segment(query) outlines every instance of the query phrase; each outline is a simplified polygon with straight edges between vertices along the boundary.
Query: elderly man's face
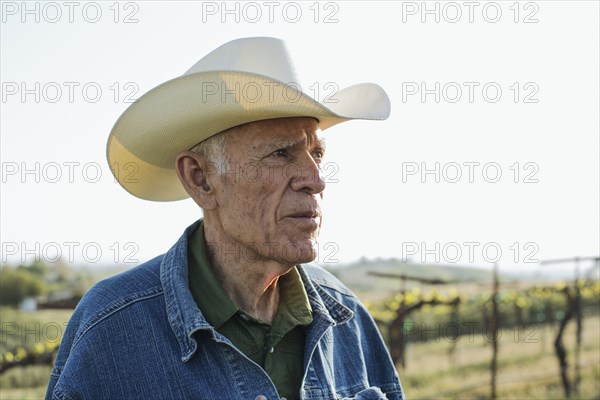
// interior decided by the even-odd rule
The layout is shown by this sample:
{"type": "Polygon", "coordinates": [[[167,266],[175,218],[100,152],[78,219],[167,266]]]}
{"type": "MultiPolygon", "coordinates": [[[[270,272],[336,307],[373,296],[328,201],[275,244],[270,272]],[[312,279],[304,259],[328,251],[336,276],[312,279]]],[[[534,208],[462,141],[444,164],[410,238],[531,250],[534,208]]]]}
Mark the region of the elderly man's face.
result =
{"type": "Polygon", "coordinates": [[[227,131],[227,152],[229,167],[216,181],[215,194],[218,205],[217,212],[225,234],[239,245],[241,250],[260,260],[274,260],[287,263],[298,263],[312,261],[317,255],[316,240],[321,223],[320,203],[325,185],[320,173],[320,165],[325,148],[318,136],[320,132],[315,118],[284,118],[254,122],[227,131]]]}

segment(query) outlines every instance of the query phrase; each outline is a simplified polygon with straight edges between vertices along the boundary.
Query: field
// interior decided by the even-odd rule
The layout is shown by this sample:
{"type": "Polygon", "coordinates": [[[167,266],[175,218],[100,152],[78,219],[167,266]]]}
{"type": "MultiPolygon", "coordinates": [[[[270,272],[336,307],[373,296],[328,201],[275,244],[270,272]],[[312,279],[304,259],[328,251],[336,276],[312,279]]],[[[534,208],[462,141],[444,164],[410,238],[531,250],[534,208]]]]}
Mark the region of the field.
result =
{"type": "MultiPolygon", "coordinates": [[[[492,347],[482,332],[476,332],[472,337],[466,336],[457,340],[453,353],[448,352],[452,347],[448,338],[442,335],[437,342],[409,344],[407,351],[407,361],[405,370],[398,370],[409,399],[490,399],[490,367],[492,347]]],[[[519,331],[508,329],[501,331],[502,335],[498,341],[497,399],[565,399],[559,374],[560,368],[554,352],[553,341],[558,328],[549,326],[529,327],[519,331]]],[[[578,399],[600,399],[600,317],[594,316],[585,319],[580,358],[580,383],[578,399]]],[[[572,323],[565,332],[565,344],[569,352],[570,377],[573,381],[575,366],[574,352],[575,346],[575,327],[572,323]]]]}
{"type": "MultiPolygon", "coordinates": [[[[393,342],[392,351],[408,399],[492,399],[492,372],[493,336],[487,328],[497,319],[500,327],[496,342],[497,346],[496,399],[562,399],[566,397],[560,375],[560,368],[554,345],[562,320],[568,321],[562,336],[567,355],[567,375],[572,386],[572,399],[600,400],[600,284],[597,280],[579,281],[576,286],[571,282],[501,284],[497,296],[492,296],[488,275],[481,277],[485,284],[471,283],[444,286],[410,285],[400,294],[398,281],[390,282],[367,275],[367,270],[348,270],[359,283],[372,278],[371,292],[362,292],[360,287],[352,287],[362,298],[377,321],[388,344],[393,342]],[[579,355],[575,355],[576,343],[576,326],[575,309],[581,310],[583,317],[582,338],[579,355]],[[388,290],[373,290],[376,284],[388,284],[388,290]],[[580,294],[582,302],[575,308],[573,301],[580,294]],[[405,343],[404,353],[400,349],[398,343],[405,343]],[[494,303],[498,311],[493,312],[494,303]]],[[[5,306],[0,308],[0,399],[43,399],[51,370],[49,364],[72,311],[68,310],[41,310],[28,312],[5,306]],[[33,360],[38,363],[45,358],[46,365],[19,365],[33,360]]],[[[353,276],[345,276],[350,283],[353,276]]],[[[466,271],[474,275],[480,272],[466,271]]]]}
{"type": "MultiPolygon", "coordinates": [[[[1,307],[0,312],[1,329],[0,352],[5,358],[6,352],[21,347],[34,348],[36,344],[49,345],[55,345],[62,335],[65,326],[72,312],[68,310],[40,310],[33,312],[25,312],[6,307],[1,307]]],[[[0,374],[0,399],[43,399],[51,370],[51,366],[33,365],[25,367],[15,367],[0,374]]]]}
{"type": "MultiPolygon", "coordinates": [[[[433,331],[429,333],[427,342],[408,343],[406,358],[406,368],[398,368],[408,399],[490,399],[490,364],[492,349],[487,337],[476,330],[470,335],[461,336],[452,346],[452,340],[443,334],[437,335],[433,331]]],[[[557,326],[536,326],[518,331],[510,329],[503,330],[499,342],[497,393],[498,399],[563,399],[564,395],[560,381],[558,363],[554,353],[553,342],[557,326]]],[[[70,315],[69,311],[46,310],[26,313],[3,307],[1,311],[3,328],[9,327],[11,332],[2,331],[2,345],[12,345],[16,339],[32,343],[37,339],[32,330],[37,326],[43,333],[43,327],[63,326],[70,315]],[[14,325],[6,325],[16,321],[23,330],[14,335],[14,325]]],[[[580,358],[581,376],[579,399],[600,399],[600,316],[590,316],[584,319],[584,331],[580,358]]],[[[2,400],[43,399],[51,367],[47,366],[14,367],[0,375],[0,396],[2,400]]],[[[569,351],[570,377],[574,376],[574,354],[575,343],[574,324],[570,324],[565,333],[565,344],[569,351]]],[[[48,339],[54,339],[54,333],[48,327],[45,331],[48,339]]]]}

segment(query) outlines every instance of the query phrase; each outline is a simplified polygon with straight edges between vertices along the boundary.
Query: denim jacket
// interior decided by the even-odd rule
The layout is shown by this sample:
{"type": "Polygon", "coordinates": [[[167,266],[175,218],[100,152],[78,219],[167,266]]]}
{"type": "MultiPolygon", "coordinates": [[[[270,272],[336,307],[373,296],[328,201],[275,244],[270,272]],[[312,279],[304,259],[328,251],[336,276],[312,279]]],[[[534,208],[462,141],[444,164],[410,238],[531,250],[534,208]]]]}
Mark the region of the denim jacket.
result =
{"type": "MultiPolygon", "coordinates": [[[[131,399],[266,400],[280,399],[274,385],[265,371],[242,353],[208,323],[194,301],[188,283],[188,238],[197,226],[197,222],[188,228],[179,240],[167,253],[130,270],[100,282],[87,292],[74,312],[65,331],[47,390],[46,399],[131,399]]],[[[400,381],[375,323],[359,300],[337,279],[317,265],[305,264],[298,267],[313,310],[313,322],[307,327],[304,358],[304,375],[300,389],[300,399],[314,399],[398,400],[404,398],[400,381]]]]}

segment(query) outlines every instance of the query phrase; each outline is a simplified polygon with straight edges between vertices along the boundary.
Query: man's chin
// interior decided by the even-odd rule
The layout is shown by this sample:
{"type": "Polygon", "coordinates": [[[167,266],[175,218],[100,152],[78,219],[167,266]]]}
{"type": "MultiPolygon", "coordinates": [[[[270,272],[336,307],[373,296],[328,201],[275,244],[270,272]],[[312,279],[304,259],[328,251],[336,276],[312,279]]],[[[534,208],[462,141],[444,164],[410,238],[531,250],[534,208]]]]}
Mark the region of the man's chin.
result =
{"type": "Polygon", "coordinates": [[[311,240],[309,241],[298,242],[284,246],[281,253],[281,257],[285,260],[286,263],[295,264],[293,265],[311,262],[317,258],[318,254],[318,244],[314,241],[311,240]]]}
{"type": "Polygon", "coordinates": [[[315,251],[315,253],[308,256],[297,259],[294,263],[295,264],[301,264],[313,262],[317,257],[317,253],[315,251]]]}

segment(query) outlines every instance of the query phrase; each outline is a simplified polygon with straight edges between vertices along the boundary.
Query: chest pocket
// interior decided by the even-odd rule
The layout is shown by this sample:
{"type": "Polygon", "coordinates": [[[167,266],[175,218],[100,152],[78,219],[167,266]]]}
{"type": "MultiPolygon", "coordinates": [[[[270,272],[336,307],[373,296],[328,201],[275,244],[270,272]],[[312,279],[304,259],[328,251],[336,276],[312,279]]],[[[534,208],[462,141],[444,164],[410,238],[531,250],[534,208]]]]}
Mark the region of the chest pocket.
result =
{"type": "Polygon", "coordinates": [[[343,398],[343,400],[387,400],[386,395],[382,392],[380,388],[376,387],[370,387],[358,392],[355,396],[343,398]]]}
{"type": "Polygon", "coordinates": [[[341,390],[336,394],[325,394],[321,389],[314,389],[305,391],[303,398],[313,400],[384,400],[388,400],[388,398],[379,387],[370,387],[368,388],[361,388],[341,390]]]}

